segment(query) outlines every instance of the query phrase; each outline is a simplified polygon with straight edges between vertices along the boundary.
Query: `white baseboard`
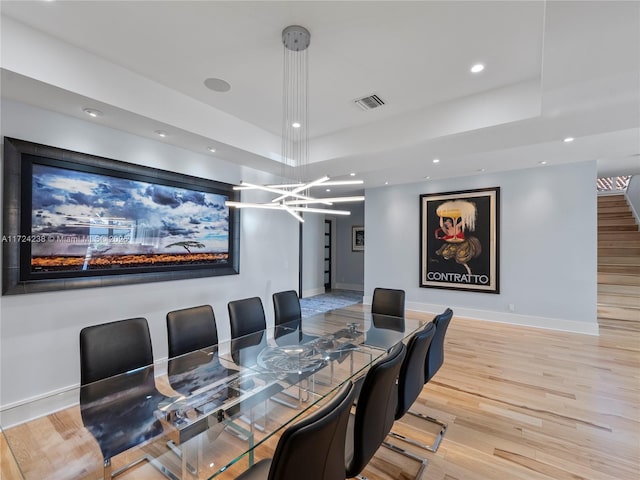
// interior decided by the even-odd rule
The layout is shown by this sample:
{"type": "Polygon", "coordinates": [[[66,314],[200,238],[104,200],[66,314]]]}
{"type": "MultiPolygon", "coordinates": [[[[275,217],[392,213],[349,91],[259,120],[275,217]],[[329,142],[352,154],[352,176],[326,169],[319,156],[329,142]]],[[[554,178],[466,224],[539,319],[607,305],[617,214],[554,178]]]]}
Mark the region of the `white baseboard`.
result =
{"type": "Polygon", "coordinates": [[[364,285],[362,284],[339,283],[338,283],[337,282],[333,288],[347,290],[360,291],[364,291],[364,285]]]}
{"type": "MultiPolygon", "coordinates": [[[[451,306],[455,315],[476,320],[487,321],[538,328],[599,336],[599,327],[596,320],[592,323],[579,321],[519,314],[512,313],[481,310],[451,306]]],[[[413,302],[406,302],[406,309],[420,312],[435,313],[439,313],[445,310],[448,306],[413,302]]],[[[365,304],[371,304],[371,297],[365,297],[365,304]]]]}
{"type": "Polygon", "coordinates": [[[42,417],[78,404],[78,392],[79,384],[76,384],[51,391],[28,398],[0,406],[0,415],[2,418],[2,427],[5,429],[28,421],[42,417]]]}
{"type": "MultiPolygon", "coordinates": [[[[0,405],[0,416],[2,420],[2,427],[6,428],[49,415],[58,411],[78,405],[79,401],[79,393],[80,383],[64,387],[30,397],[3,405],[0,405]]],[[[154,377],[166,375],[168,362],[167,357],[163,357],[154,364],[154,377]]]]}
{"type": "Polygon", "coordinates": [[[317,295],[324,294],[325,290],[324,286],[319,288],[304,290],[302,292],[302,298],[305,298],[317,295]]]}
{"type": "MultiPolygon", "coordinates": [[[[451,306],[455,315],[476,320],[487,321],[532,327],[598,336],[599,334],[599,328],[597,321],[592,323],[579,321],[519,314],[512,313],[481,310],[451,306]]],[[[448,307],[444,305],[429,304],[417,302],[406,302],[406,309],[421,312],[432,313],[436,314],[443,311],[448,307]]],[[[372,299],[370,295],[363,297],[363,304],[367,305],[371,305],[372,299]]]]}

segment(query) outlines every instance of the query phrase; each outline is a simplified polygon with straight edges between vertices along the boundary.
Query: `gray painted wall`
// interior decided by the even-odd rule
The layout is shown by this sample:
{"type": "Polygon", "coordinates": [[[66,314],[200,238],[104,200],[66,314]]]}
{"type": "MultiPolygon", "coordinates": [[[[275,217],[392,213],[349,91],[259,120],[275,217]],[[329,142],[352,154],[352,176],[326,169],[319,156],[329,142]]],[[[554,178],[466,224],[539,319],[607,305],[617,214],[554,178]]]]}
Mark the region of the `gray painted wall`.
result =
{"type": "MultiPolygon", "coordinates": [[[[145,317],[149,321],[155,359],[167,357],[166,314],[169,310],[210,303],[214,308],[221,340],[230,338],[227,303],[231,300],[252,296],[262,297],[269,324],[273,322],[272,292],[298,288],[298,221],[286,214],[261,210],[243,210],[241,216],[240,275],[137,285],[0,297],[0,402],[3,406],[45,393],[66,388],[80,382],[78,334],[84,326],[137,316],[145,317]]],[[[85,121],[3,99],[2,103],[1,134],[26,140],[211,179],[237,184],[241,179],[257,183],[276,180],[265,174],[217,159],[210,155],[202,155],[85,121]]],[[[246,191],[242,198],[251,201],[268,201],[272,196],[246,191]]]]}
{"type": "Polygon", "coordinates": [[[303,234],[303,255],[302,278],[302,297],[307,297],[317,295],[325,292],[323,273],[324,271],[323,259],[324,249],[324,215],[315,213],[308,213],[304,215],[303,234]]]}
{"type": "MultiPolygon", "coordinates": [[[[365,203],[359,203],[347,204],[347,208],[351,211],[351,215],[347,216],[337,216],[335,224],[336,231],[335,240],[335,273],[334,284],[336,288],[340,288],[356,290],[364,290],[364,252],[353,252],[351,247],[352,233],[352,226],[361,226],[365,225],[364,211],[365,211],[365,203]]],[[[365,228],[365,251],[367,246],[368,233],[365,228]]]]}
{"type": "Polygon", "coordinates": [[[475,318],[597,334],[596,306],[597,300],[597,203],[595,187],[596,167],[595,161],[576,164],[542,167],[533,169],[411,184],[367,190],[365,220],[367,228],[367,243],[365,255],[365,301],[370,301],[373,289],[378,286],[406,289],[408,308],[436,313],[449,305],[460,315],[475,318]],[[493,294],[419,288],[419,194],[483,188],[501,186],[500,294],[493,294]],[[508,304],[513,304],[515,312],[508,312],[508,304]]]}

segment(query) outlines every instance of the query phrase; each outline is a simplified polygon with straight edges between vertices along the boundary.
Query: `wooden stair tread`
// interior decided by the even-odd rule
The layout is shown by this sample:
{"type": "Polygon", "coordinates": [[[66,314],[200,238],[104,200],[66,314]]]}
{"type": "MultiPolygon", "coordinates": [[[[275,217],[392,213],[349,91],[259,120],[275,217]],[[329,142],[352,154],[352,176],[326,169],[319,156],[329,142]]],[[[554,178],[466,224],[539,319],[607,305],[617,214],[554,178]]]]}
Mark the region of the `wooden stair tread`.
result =
{"type": "Polygon", "coordinates": [[[640,275],[630,275],[610,273],[598,273],[598,284],[617,285],[621,285],[625,286],[629,285],[633,286],[640,285],[640,275]]]}
{"type": "Polygon", "coordinates": [[[617,232],[619,233],[613,232],[600,232],[598,238],[599,241],[607,241],[611,240],[618,241],[637,241],[640,237],[640,232],[617,232]]]}
{"type": "Polygon", "coordinates": [[[633,217],[628,217],[630,218],[624,217],[625,218],[619,217],[621,218],[614,218],[598,219],[598,226],[626,226],[630,225],[635,227],[637,225],[633,217]]]}
{"type": "Polygon", "coordinates": [[[606,194],[598,195],[598,202],[602,202],[619,201],[619,200],[626,201],[625,195],[621,193],[619,194],[606,194]]]}
{"type": "Polygon", "coordinates": [[[638,232],[638,225],[598,225],[598,232],[638,232]]]}
{"type": "Polygon", "coordinates": [[[634,255],[629,255],[627,256],[602,256],[598,258],[598,265],[628,265],[630,266],[635,265],[640,265],[640,256],[634,255]]]}
{"type": "Polygon", "coordinates": [[[598,303],[604,305],[623,307],[640,308],[640,297],[636,295],[627,295],[605,294],[598,294],[598,303]]]}
{"type": "Polygon", "coordinates": [[[597,304],[597,313],[598,317],[625,320],[635,321],[640,322],[640,309],[635,308],[621,307],[612,306],[608,305],[597,304]]]}
{"type": "Polygon", "coordinates": [[[632,295],[640,297],[640,285],[624,285],[612,284],[598,283],[598,295],[603,294],[611,294],[616,295],[627,296],[632,295]]]}
{"type": "Polygon", "coordinates": [[[640,246],[636,247],[627,247],[623,248],[617,247],[610,247],[598,248],[598,256],[618,256],[629,257],[640,256],[640,246]]]}
{"type": "Polygon", "coordinates": [[[598,265],[598,273],[610,273],[631,274],[640,275],[640,266],[634,266],[612,265],[598,265]]]}

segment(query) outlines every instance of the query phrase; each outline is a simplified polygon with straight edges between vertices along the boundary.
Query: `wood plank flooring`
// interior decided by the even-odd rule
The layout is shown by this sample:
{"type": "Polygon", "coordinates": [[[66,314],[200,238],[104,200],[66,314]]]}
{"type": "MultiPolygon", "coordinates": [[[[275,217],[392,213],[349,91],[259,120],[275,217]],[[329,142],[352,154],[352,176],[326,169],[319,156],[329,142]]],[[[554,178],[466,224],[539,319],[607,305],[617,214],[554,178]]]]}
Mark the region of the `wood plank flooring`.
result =
{"type": "MultiPolygon", "coordinates": [[[[640,323],[611,319],[601,320],[599,337],[537,329],[454,317],[446,337],[445,364],[423,391],[413,409],[449,422],[449,429],[436,454],[408,448],[430,460],[422,479],[438,480],[580,480],[637,480],[640,472],[640,323]]],[[[413,478],[418,464],[382,447],[364,473],[371,480],[400,480],[413,478]]],[[[433,426],[412,417],[406,417],[393,428],[429,442],[433,426]]],[[[78,419],[50,416],[35,430],[24,435],[63,432],[65,422],[74,422],[78,419]]],[[[3,444],[2,449],[1,478],[8,480],[19,478],[3,444]]],[[[119,479],[162,479],[149,465],[144,465],[119,479]]],[[[278,439],[271,439],[256,451],[256,458],[270,456],[278,439]]],[[[74,472],[70,469],[68,478],[100,478],[100,472],[74,472]]],[[[231,479],[247,466],[243,461],[218,478],[231,479]]],[[[78,458],[88,453],[77,451],[78,458]]],[[[432,316],[410,312],[414,316],[432,316]]]]}

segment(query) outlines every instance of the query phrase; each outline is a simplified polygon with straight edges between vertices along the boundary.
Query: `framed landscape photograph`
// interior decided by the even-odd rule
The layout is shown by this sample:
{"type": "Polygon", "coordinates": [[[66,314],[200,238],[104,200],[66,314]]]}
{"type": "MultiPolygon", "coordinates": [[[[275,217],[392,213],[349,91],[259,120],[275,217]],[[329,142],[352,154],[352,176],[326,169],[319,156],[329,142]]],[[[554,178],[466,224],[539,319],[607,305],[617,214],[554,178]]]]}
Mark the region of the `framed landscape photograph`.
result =
{"type": "Polygon", "coordinates": [[[236,212],[224,204],[238,195],[229,184],[126,163],[9,138],[5,138],[5,154],[3,226],[3,293],[6,294],[170,280],[238,273],[238,220],[236,212]]]}
{"type": "Polygon", "coordinates": [[[364,227],[362,226],[352,226],[352,251],[364,251],[365,244],[364,227]]]}
{"type": "Polygon", "coordinates": [[[482,189],[420,195],[420,287],[473,291],[489,293],[499,293],[499,221],[500,187],[482,189]]]}

